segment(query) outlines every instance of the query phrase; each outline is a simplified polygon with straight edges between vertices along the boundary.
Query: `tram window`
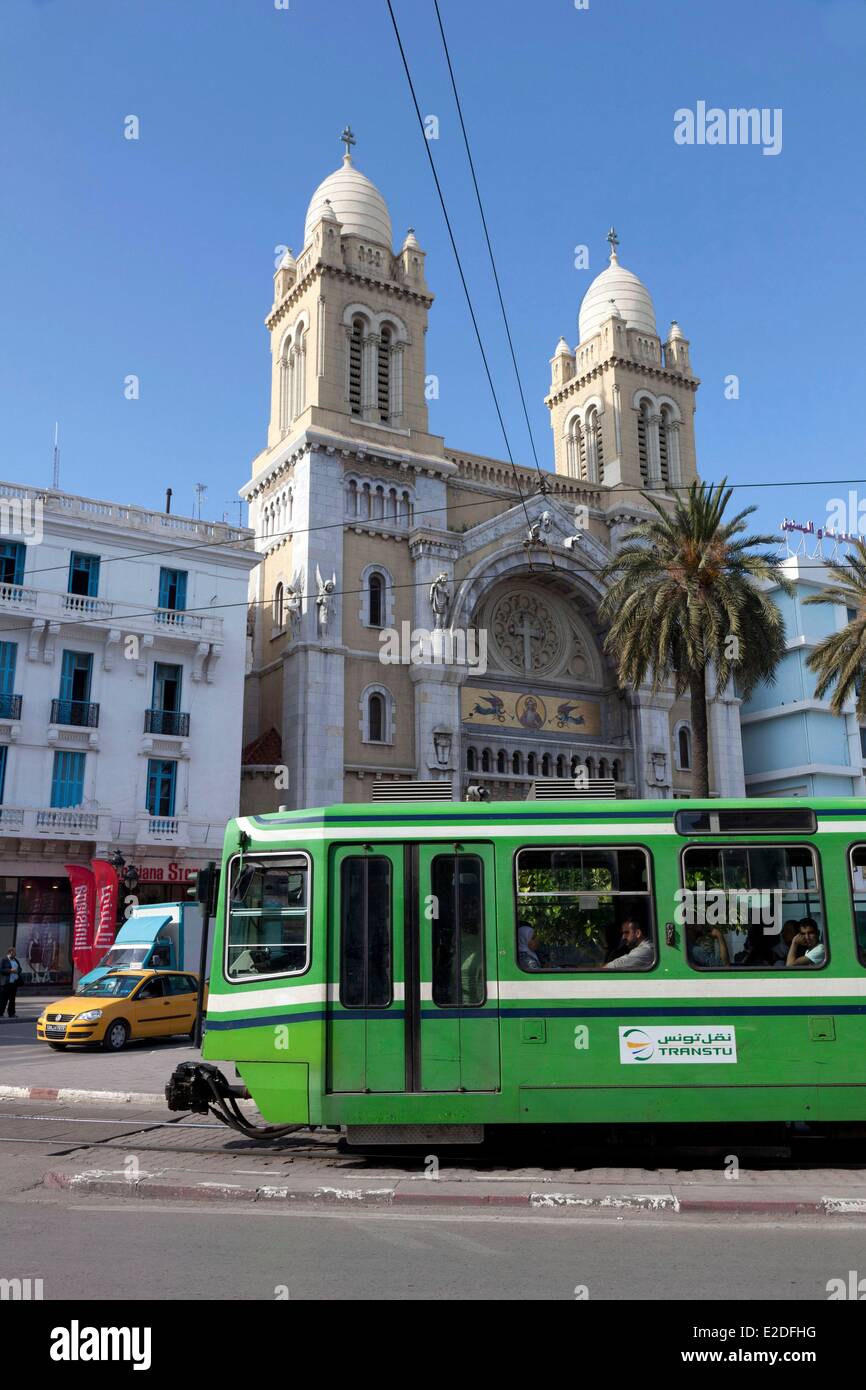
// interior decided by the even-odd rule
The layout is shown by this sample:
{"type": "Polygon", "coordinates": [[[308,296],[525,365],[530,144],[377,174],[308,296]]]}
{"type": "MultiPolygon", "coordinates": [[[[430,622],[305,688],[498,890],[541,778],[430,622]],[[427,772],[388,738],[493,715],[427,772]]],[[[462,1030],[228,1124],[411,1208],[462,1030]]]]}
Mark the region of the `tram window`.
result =
{"type": "Polygon", "coordinates": [[[741,834],[814,833],[816,829],[816,817],[813,810],[796,808],[741,808],[690,810],[677,811],[675,815],[675,826],[678,833],[684,835],[717,833],[726,834],[741,834]]]}
{"type": "Polygon", "coordinates": [[[391,864],[387,857],[353,856],[343,860],[341,867],[341,948],[340,1001],[347,1008],[386,1008],[392,1001],[391,963],[391,864]]]}
{"type": "Polygon", "coordinates": [[[683,926],[689,962],[696,969],[747,968],[751,969],[820,968],[827,960],[825,917],[818,879],[816,850],[809,846],[748,845],[719,846],[700,845],[682,851],[682,893],[678,899],[677,920],[683,926]]]}
{"type": "Polygon", "coordinates": [[[636,970],[650,969],[655,964],[654,915],[648,852],[639,848],[565,848],[521,849],[516,854],[516,895],[518,964],[524,971],[566,971],[609,968],[636,970]]]}
{"type": "Polygon", "coordinates": [[[309,963],[309,860],[299,855],[279,863],[268,860],[235,859],[231,866],[226,947],[226,976],[231,980],[304,973],[309,963]]]}
{"type": "Polygon", "coordinates": [[[432,919],[432,999],[437,1007],[479,1006],[485,998],[485,973],[483,917],[483,863],[479,857],[470,855],[436,855],[431,865],[431,889],[439,914],[432,919]]]}
{"type": "Polygon", "coordinates": [[[851,847],[849,860],[857,953],[861,965],[866,967],[866,844],[851,847]]]}

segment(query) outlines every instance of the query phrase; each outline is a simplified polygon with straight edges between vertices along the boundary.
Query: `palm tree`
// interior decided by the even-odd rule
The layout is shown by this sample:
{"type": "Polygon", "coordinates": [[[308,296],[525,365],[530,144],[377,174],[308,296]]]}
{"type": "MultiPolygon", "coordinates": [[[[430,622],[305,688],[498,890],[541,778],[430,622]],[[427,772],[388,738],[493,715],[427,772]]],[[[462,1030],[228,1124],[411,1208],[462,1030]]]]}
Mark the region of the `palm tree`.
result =
{"type": "Polygon", "coordinates": [[[842,563],[827,565],[828,570],[836,584],[805,600],[805,604],[824,603],[840,604],[856,615],[839,631],[833,633],[818,644],[808,658],[807,665],[818,674],[815,690],[815,697],[821,700],[835,683],[830,703],[831,710],[837,715],[843,713],[843,706],[853,693],[856,697],[856,713],[860,723],[866,722],[866,585],[866,543],[861,539],[852,542],[853,550],[842,563]]]}
{"type": "Polygon", "coordinates": [[[711,666],[715,672],[715,693],[725,688],[735,674],[741,696],[747,697],[760,680],[771,684],[785,648],[784,620],[764,583],[776,583],[788,594],[793,589],[768,547],[777,547],[777,539],[769,535],[746,535],[745,519],[756,509],[753,505],[724,521],[724,513],[733,491],[724,480],[717,485],[693,482],[684,498],[678,497],[672,511],[649,497],[657,516],[637,523],[601,575],[610,585],[600,605],[600,619],[611,624],[604,644],[617,666],[620,685],[637,689],[651,676],[653,692],[672,680],[678,698],[689,691],[693,748],[693,795],[705,798],[709,793],[707,725],[707,672],[711,666]]]}

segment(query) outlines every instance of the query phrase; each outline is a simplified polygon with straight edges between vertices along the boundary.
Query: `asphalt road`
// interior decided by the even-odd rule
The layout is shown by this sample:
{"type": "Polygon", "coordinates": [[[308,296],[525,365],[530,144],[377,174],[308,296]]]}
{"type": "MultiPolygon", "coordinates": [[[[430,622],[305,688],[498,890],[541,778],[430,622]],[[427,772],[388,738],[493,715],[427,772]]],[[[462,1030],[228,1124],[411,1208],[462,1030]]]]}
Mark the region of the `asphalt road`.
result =
{"type": "Polygon", "coordinates": [[[32,1197],[0,1201],[4,1250],[2,1276],[43,1278],[45,1299],[170,1299],[433,1300],[569,1301],[577,1297],[635,1303],[663,1300],[826,1301],[828,1281],[866,1268],[866,1228],[852,1224],[729,1222],[706,1220],[672,1223],[645,1217],[619,1218],[428,1214],[421,1218],[394,1212],[307,1212],[267,1209],[81,1201],[32,1197]]]}
{"type": "Polygon", "coordinates": [[[120,1054],[110,1054],[98,1048],[70,1047],[58,1052],[36,1039],[35,1021],[45,1002],[50,1002],[48,996],[32,997],[19,993],[15,1019],[0,1018],[0,1084],[28,1087],[54,1087],[158,1094],[162,1092],[173,1070],[180,1061],[197,1059],[200,1054],[183,1038],[132,1041],[120,1054]]]}

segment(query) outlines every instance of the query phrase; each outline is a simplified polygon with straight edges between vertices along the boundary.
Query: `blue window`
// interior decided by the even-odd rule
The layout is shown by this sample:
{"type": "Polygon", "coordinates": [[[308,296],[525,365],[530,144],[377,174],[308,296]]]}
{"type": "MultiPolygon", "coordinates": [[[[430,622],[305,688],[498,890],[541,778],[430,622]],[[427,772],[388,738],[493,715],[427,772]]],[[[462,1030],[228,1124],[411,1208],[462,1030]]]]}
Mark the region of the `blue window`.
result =
{"type": "Polygon", "coordinates": [[[160,568],[159,598],[158,605],[161,609],[182,610],[186,608],[187,572],[173,569],[160,568]]]}
{"type": "Polygon", "coordinates": [[[181,709],[182,666],[156,662],[154,668],[152,699],[152,707],[155,711],[174,713],[181,709]]]}
{"type": "Polygon", "coordinates": [[[0,748],[0,803],[2,803],[5,795],[5,781],[8,753],[8,746],[3,744],[0,748]]]}
{"type": "Polygon", "coordinates": [[[18,585],[23,584],[26,546],[21,542],[5,541],[0,544],[0,583],[18,585]]]}
{"type": "Polygon", "coordinates": [[[148,761],[147,782],[147,809],[152,816],[171,817],[175,814],[176,780],[177,764],[174,760],[152,759],[148,761]]]}
{"type": "Polygon", "coordinates": [[[0,695],[11,695],[14,691],[17,656],[17,643],[2,641],[0,645],[0,695]]]}
{"type": "Polygon", "coordinates": [[[58,752],[54,756],[51,796],[51,808],[66,808],[79,806],[83,800],[84,786],[85,754],[81,752],[58,752]]]}
{"type": "Polygon", "coordinates": [[[73,551],[71,555],[68,584],[68,593],[94,598],[98,596],[100,565],[100,556],[73,551]]]}
{"type": "Polygon", "coordinates": [[[63,654],[62,661],[60,689],[60,697],[61,701],[88,702],[90,698],[92,667],[92,654],[65,650],[63,654]]]}
{"type": "Polygon", "coordinates": [[[20,718],[20,696],[16,699],[14,691],[17,655],[17,643],[2,641],[0,645],[0,717],[9,718],[20,718]]]}

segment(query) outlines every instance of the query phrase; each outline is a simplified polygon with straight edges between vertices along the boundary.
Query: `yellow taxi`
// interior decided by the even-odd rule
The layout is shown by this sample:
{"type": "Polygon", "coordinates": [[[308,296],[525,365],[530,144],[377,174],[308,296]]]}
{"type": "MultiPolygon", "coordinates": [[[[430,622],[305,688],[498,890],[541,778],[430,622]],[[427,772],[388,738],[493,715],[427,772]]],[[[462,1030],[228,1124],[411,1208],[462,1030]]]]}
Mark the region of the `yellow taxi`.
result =
{"type": "Polygon", "coordinates": [[[177,970],[114,970],[93,982],[82,986],[72,995],[47,1005],[37,1019],[37,1038],[60,1050],[72,1044],[99,1044],[108,1051],[120,1051],[130,1039],[156,1038],[180,1034],[192,1035],[196,1023],[198,976],[177,970]]]}

